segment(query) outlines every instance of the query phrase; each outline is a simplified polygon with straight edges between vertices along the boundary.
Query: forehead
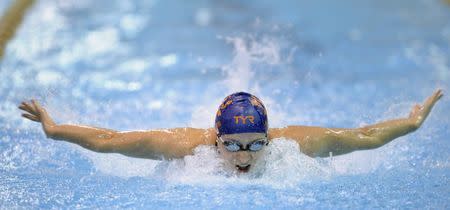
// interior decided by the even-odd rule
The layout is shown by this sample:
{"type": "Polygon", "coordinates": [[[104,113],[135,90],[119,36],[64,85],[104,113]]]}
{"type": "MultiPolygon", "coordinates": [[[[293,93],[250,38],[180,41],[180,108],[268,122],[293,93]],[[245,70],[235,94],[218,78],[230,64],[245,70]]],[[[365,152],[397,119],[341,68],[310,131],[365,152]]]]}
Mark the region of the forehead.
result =
{"type": "Polygon", "coordinates": [[[241,133],[237,134],[225,134],[221,136],[224,139],[229,139],[238,140],[244,143],[249,142],[251,142],[257,139],[264,138],[266,137],[266,134],[264,133],[241,133]]]}

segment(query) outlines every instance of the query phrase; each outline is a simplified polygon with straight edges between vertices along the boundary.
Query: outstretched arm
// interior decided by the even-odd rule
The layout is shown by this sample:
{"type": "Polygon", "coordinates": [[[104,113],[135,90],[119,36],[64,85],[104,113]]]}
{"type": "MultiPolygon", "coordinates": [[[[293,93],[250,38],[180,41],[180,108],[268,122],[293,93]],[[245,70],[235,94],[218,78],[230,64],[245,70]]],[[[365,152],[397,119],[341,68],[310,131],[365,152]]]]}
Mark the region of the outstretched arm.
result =
{"type": "Polygon", "coordinates": [[[24,102],[18,107],[26,112],[21,116],[33,121],[40,122],[47,137],[57,140],[62,140],[77,144],[87,149],[98,152],[107,153],[118,153],[129,156],[134,157],[154,159],[165,159],[180,158],[186,155],[192,154],[193,149],[200,144],[214,144],[214,133],[213,129],[178,128],[163,130],[137,131],[122,132],[101,128],[77,125],[56,125],[45,109],[40,106],[36,101],[32,100],[31,103],[24,102]]]}
{"type": "Polygon", "coordinates": [[[284,128],[271,130],[271,138],[284,137],[296,140],[301,146],[302,152],[310,156],[317,156],[324,157],[329,156],[330,151],[334,155],[339,155],[349,153],[358,150],[363,150],[377,148],[389,142],[398,137],[405,135],[418,129],[426,119],[434,105],[443,95],[442,90],[438,90],[421,105],[415,105],[410,113],[409,117],[405,118],[391,120],[355,129],[329,128],[301,126],[291,126],[284,128]]]}

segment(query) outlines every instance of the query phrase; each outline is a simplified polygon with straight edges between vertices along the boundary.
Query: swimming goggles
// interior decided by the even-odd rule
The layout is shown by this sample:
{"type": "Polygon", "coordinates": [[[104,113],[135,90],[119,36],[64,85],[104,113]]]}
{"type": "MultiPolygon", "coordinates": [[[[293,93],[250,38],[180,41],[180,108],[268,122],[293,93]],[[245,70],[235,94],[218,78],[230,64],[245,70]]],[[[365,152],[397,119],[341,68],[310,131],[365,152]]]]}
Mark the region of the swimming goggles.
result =
{"type": "Polygon", "coordinates": [[[244,147],[240,142],[236,140],[228,139],[225,140],[220,137],[219,138],[220,140],[224,145],[227,150],[231,152],[246,151],[250,151],[255,152],[260,150],[264,147],[263,146],[268,144],[268,142],[267,138],[264,138],[258,139],[248,144],[247,145],[244,149],[244,147]]]}

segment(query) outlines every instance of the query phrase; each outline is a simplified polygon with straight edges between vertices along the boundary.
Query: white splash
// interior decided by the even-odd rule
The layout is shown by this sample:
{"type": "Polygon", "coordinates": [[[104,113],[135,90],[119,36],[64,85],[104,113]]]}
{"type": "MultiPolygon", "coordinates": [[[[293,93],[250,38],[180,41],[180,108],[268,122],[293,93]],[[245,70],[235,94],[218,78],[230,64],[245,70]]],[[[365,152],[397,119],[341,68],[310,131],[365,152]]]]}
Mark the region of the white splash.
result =
{"type": "MultiPolygon", "coordinates": [[[[193,155],[187,156],[183,158],[185,159],[171,161],[161,169],[165,170],[165,179],[170,182],[176,183],[191,184],[216,184],[220,182],[220,180],[225,179],[225,172],[222,166],[222,161],[219,157],[214,146],[209,146],[203,145],[196,148],[193,155]]],[[[156,174],[161,174],[160,171],[156,170],[156,174]]]]}
{"type": "Polygon", "coordinates": [[[151,175],[154,169],[159,162],[154,160],[141,159],[128,157],[118,154],[104,154],[92,152],[78,146],[74,146],[79,150],[79,152],[90,159],[96,170],[103,173],[124,178],[136,177],[137,176],[143,177],[151,175]]]}
{"type": "Polygon", "coordinates": [[[291,140],[285,139],[277,139],[266,148],[264,158],[247,174],[238,175],[232,171],[228,171],[223,166],[223,159],[221,159],[214,146],[200,146],[195,149],[194,154],[180,159],[169,161],[158,161],[130,158],[115,154],[101,154],[90,152],[80,148],[80,152],[89,158],[92,162],[97,170],[103,173],[126,178],[136,176],[156,178],[162,179],[173,184],[206,185],[243,184],[263,184],[278,188],[295,186],[302,182],[319,179],[327,179],[331,176],[333,171],[328,162],[318,159],[311,158],[300,152],[298,144],[291,140]]]}
{"type": "Polygon", "coordinates": [[[278,187],[295,186],[299,183],[319,179],[329,179],[333,173],[333,170],[325,159],[318,159],[309,157],[302,153],[301,154],[299,146],[295,141],[284,138],[273,140],[268,148],[268,153],[264,159],[266,163],[264,171],[261,181],[264,183],[268,183],[273,186],[278,187]]]}
{"type": "MultiPolygon", "coordinates": [[[[256,64],[278,65],[282,62],[281,54],[279,45],[276,39],[267,37],[257,39],[248,35],[247,37],[228,37],[224,38],[225,41],[233,45],[233,57],[231,63],[222,67],[222,71],[225,75],[225,79],[218,84],[221,86],[226,86],[229,94],[239,91],[246,91],[259,96],[260,91],[260,87],[257,76],[256,71],[253,67],[256,64]]],[[[190,126],[207,128],[208,127],[212,127],[215,114],[220,103],[224,96],[217,98],[217,95],[212,94],[207,97],[208,101],[202,101],[201,105],[193,108],[190,126]]],[[[274,125],[278,125],[280,120],[285,118],[280,106],[277,105],[275,101],[271,100],[270,98],[262,97],[264,104],[269,105],[272,113],[274,113],[274,125]]]]}
{"type": "Polygon", "coordinates": [[[255,78],[255,71],[252,67],[253,64],[258,63],[264,63],[272,65],[277,65],[280,61],[280,50],[278,44],[274,39],[266,38],[259,40],[257,40],[251,37],[249,39],[238,37],[228,37],[224,39],[229,43],[233,44],[234,50],[233,54],[234,54],[232,62],[228,65],[224,66],[222,69],[226,76],[225,80],[222,83],[229,88],[229,92],[244,91],[252,91],[259,88],[255,78]]]}

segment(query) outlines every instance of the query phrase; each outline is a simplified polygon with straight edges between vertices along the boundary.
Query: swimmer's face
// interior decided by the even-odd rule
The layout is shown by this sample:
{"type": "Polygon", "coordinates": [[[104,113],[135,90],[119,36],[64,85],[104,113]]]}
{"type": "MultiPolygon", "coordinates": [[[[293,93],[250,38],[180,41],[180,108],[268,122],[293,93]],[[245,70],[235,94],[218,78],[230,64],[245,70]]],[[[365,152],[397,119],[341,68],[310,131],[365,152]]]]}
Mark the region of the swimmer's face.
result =
{"type": "MultiPolygon", "coordinates": [[[[262,133],[242,133],[240,134],[225,134],[220,137],[222,139],[218,139],[218,149],[220,154],[225,161],[227,167],[228,167],[243,173],[248,172],[251,168],[261,156],[265,148],[265,144],[262,145],[262,149],[257,151],[249,151],[250,146],[253,142],[260,143],[259,141],[263,140],[267,141],[266,134],[262,133]],[[248,150],[241,150],[234,152],[232,152],[226,149],[225,145],[227,141],[230,142],[236,142],[243,146],[240,147],[248,150]]],[[[257,148],[259,145],[252,145],[257,148]]]]}

